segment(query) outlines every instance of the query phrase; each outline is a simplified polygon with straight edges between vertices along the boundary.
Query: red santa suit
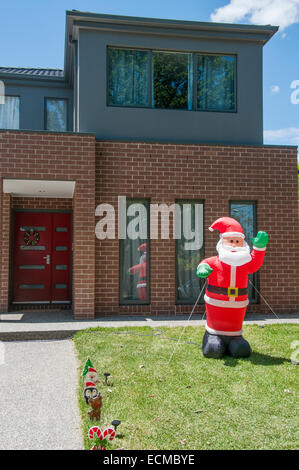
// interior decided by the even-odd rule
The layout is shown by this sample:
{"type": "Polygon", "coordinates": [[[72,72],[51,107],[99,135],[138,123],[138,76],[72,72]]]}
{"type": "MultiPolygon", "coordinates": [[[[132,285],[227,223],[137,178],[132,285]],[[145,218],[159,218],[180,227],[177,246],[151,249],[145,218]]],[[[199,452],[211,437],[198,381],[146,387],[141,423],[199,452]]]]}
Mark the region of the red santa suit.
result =
{"type": "MultiPolygon", "coordinates": [[[[139,275],[136,287],[137,287],[138,291],[138,296],[139,300],[146,300],[147,296],[147,265],[146,261],[142,261],[140,264],[133,266],[129,268],[129,272],[132,274],[137,274],[139,275]]],[[[138,250],[145,253],[146,255],[146,244],[144,243],[138,247],[138,250]]]]}
{"type": "MultiPolygon", "coordinates": [[[[221,261],[218,256],[211,257],[203,260],[200,264],[206,264],[214,270],[209,276],[205,295],[206,313],[207,318],[206,323],[206,329],[210,334],[232,336],[238,336],[242,334],[242,324],[245,316],[247,304],[249,303],[247,290],[248,280],[248,275],[257,271],[263,263],[265,254],[265,248],[261,248],[253,247],[251,254],[251,260],[240,266],[234,266],[221,261]]],[[[219,227],[212,225],[211,229],[218,228],[223,236],[244,236],[242,228],[239,223],[235,221],[236,225],[225,232],[226,228],[219,227]]]]}

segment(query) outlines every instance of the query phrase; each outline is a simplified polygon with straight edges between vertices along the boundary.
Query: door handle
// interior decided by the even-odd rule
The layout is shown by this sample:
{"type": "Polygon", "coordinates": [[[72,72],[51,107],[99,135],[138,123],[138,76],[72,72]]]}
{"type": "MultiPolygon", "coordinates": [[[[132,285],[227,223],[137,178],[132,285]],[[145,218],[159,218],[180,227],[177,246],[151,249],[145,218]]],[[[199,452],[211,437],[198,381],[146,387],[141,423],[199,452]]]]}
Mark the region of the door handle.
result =
{"type": "Polygon", "coordinates": [[[45,259],[46,259],[46,264],[49,265],[50,263],[50,254],[47,255],[42,258],[45,259]]]}

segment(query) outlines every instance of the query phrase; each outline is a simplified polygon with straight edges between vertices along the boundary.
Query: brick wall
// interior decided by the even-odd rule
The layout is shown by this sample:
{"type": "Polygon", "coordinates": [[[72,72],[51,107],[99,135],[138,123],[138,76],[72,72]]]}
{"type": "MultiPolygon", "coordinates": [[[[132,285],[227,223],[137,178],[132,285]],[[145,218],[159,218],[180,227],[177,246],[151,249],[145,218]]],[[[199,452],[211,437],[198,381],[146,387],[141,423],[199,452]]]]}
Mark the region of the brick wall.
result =
{"type": "MultiPolygon", "coordinates": [[[[270,236],[265,262],[260,271],[260,291],[277,313],[295,312],[299,310],[299,232],[297,186],[297,158],[296,147],[262,147],[154,144],[147,143],[103,142],[97,141],[96,146],[96,204],[105,203],[111,204],[117,209],[117,195],[135,198],[149,198],[151,203],[160,203],[173,204],[177,198],[205,199],[205,256],[215,256],[218,233],[209,233],[208,228],[215,219],[229,214],[229,200],[250,200],[257,201],[257,218],[258,230],[266,230],[270,236]]],[[[96,269],[95,300],[96,313],[103,315],[116,315],[136,314],[149,315],[189,313],[192,307],[175,305],[175,240],[151,240],[151,306],[119,306],[118,262],[119,256],[119,240],[96,240],[96,269]]],[[[259,305],[249,305],[248,313],[265,313],[270,311],[262,300],[259,305]]],[[[203,312],[203,306],[199,306],[197,312],[203,312]]]]}
{"type": "MultiPolygon", "coordinates": [[[[85,318],[94,316],[94,245],[95,241],[94,232],[95,180],[95,136],[84,134],[14,131],[0,131],[0,166],[1,188],[3,178],[19,178],[76,181],[75,195],[73,202],[73,310],[76,318],[85,318]]],[[[1,258],[1,278],[0,311],[6,311],[8,307],[8,283],[10,268],[9,252],[10,240],[9,234],[10,224],[10,211],[11,197],[1,192],[0,196],[2,249],[1,258]]],[[[57,199],[25,198],[13,198],[13,208],[57,209],[71,207],[70,201],[57,199]]]]}
{"type": "Polygon", "coordinates": [[[73,210],[73,199],[67,198],[52,198],[30,197],[12,197],[11,201],[11,205],[12,209],[24,209],[28,210],[30,209],[51,210],[73,210]]]}
{"type": "MultiPolygon", "coordinates": [[[[5,311],[8,307],[10,261],[9,257],[11,208],[20,209],[73,209],[73,305],[75,318],[91,318],[95,312],[100,315],[163,315],[190,313],[192,306],[175,305],[175,240],[151,240],[150,247],[151,271],[151,304],[146,306],[119,306],[119,239],[101,241],[95,238],[95,223],[94,208],[101,203],[110,203],[116,208],[116,220],[118,195],[135,198],[149,198],[151,203],[173,204],[176,199],[203,199],[205,203],[205,256],[214,256],[219,234],[209,232],[208,227],[217,218],[229,214],[229,200],[250,200],[257,201],[258,230],[267,230],[270,236],[265,262],[260,272],[260,291],[277,313],[299,311],[299,232],[297,186],[297,156],[295,147],[247,147],[196,145],[183,145],[95,141],[91,135],[17,131],[0,131],[0,185],[3,178],[22,178],[77,181],[73,200],[56,198],[15,198],[0,191],[1,278],[0,311],[5,311]]],[[[250,305],[247,312],[270,312],[262,300],[260,305],[250,305]]],[[[199,306],[196,312],[203,312],[203,306],[199,306]]]]}

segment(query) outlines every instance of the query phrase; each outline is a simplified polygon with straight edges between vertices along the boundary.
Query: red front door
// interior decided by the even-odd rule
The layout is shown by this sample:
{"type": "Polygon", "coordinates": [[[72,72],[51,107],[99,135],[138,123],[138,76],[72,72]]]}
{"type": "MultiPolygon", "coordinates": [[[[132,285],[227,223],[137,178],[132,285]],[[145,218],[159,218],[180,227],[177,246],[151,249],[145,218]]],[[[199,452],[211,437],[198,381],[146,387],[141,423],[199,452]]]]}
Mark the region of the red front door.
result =
{"type": "Polygon", "coordinates": [[[70,302],[70,271],[71,249],[71,213],[16,212],[14,221],[13,292],[13,303],[59,303],[70,302]]]}

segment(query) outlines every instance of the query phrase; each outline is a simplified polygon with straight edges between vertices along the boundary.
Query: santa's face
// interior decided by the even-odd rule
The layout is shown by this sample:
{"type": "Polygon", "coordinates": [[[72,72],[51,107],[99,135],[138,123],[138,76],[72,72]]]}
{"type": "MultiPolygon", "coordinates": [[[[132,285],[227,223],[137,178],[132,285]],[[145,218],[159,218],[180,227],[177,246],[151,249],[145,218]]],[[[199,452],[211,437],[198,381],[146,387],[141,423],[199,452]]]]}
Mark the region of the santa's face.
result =
{"type": "Polygon", "coordinates": [[[85,377],[84,381],[86,382],[90,382],[97,383],[99,382],[99,380],[97,372],[93,371],[91,371],[89,370],[85,377]]]}
{"type": "Polygon", "coordinates": [[[223,237],[222,240],[224,246],[239,247],[243,247],[244,245],[244,240],[242,237],[238,237],[235,236],[231,237],[223,237]]]}
{"type": "Polygon", "coordinates": [[[216,248],[218,252],[220,261],[226,264],[233,266],[241,266],[251,261],[250,248],[246,241],[240,237],[224,237],[219,240],[216,248]]]}

